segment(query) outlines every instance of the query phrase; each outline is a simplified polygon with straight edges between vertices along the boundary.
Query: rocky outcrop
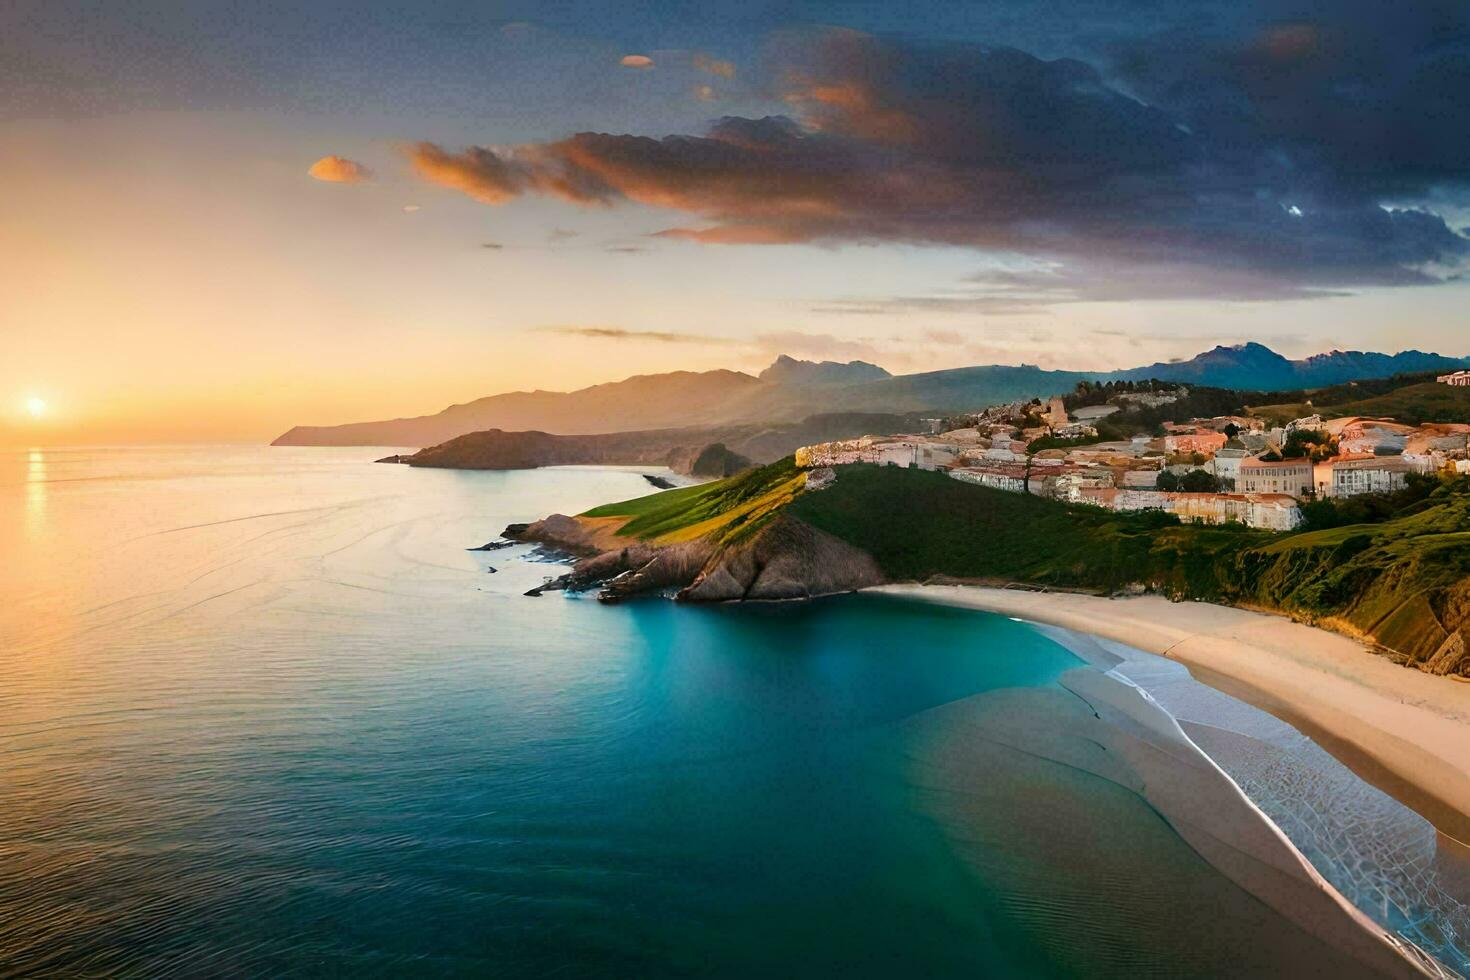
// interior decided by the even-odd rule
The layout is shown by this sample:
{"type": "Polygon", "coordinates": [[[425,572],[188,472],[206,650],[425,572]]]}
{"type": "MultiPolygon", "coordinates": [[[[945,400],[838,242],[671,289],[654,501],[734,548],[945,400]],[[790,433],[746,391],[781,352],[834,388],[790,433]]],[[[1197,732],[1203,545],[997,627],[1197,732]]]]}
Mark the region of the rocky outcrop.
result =
{"type": "Polygon", "coordinates": [[[733,475],[753,465],[752,460],[731,450],[723,443],[715,443],[701,449],[688,464],[687,469],[675,467],[676,471],[695,477],[714,479],[722,478],[733,475]]]}
{"type": "Polygon", "coordinates": [[[533,524],[508,526],[503,536],[514,540],[535,542],[580,557],[569,572],[533,593],[556,589],[584,591],[599,587],[599,599],[611,602],[635,596],[676,590],[679,601],[698,602],[799,599],[851,591],[886,581],[872,556],[787,515],[781,515],[744,541],[719,547],[708,539],[657,545],[620,537],[603,523],[555,514],[533,524]]]}
{"type": "Polygon", "coordinates": [[[871,556],[795,518],[783,514],[755,535],[749,542],[728,547],[715,554],[679,598],[688,601],[725,601],[741,599],[780,599],[803,598],[851,591],[885,582],[885,577],[871,556]]]}

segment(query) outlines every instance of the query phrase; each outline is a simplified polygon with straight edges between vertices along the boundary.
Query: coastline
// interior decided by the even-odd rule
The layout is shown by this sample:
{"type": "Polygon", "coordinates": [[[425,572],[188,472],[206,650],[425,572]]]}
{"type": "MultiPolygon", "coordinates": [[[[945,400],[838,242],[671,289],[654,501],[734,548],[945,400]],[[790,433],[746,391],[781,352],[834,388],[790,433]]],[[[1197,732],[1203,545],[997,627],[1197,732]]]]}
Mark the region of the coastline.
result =
{"type": "Polygon", "coordinates": [[[1198,680],[1275,716],[1306,733],[1366,781],[1413,808],[1455,843],[1470,844],[1470,685],[1396,665],[1348,637],[1295,623],[1284,617],[1204,603],[1175,603],[1156,595],[1112,599],[1072,593],[1046,593],[981,586],[897,584],[874,587],[869,591],[1007,615],[1108,639],[1185,664],[1198,680]]]}

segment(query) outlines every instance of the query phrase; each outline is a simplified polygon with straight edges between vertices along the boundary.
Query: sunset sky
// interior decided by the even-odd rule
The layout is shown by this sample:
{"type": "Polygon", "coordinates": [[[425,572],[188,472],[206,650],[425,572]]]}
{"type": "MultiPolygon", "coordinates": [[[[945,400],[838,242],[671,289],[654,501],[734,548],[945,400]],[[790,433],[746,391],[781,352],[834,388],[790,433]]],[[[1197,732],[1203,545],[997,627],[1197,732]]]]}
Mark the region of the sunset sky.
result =
{"type": "Polygon", "coordinates": [[[1191,355],[1214,344],[1256,340],[1296,357],[1335,347],[1469,354],[1470,6],[1461,0],[1270,2],[996,0],[980,4],[738,2],[374,4],[84,3],[14,0],[0,8],[0,445],[269,439],[289,427],[429,413],[452,403],[515,388],[563,389],[672,368],[759,370],[775,356],[872,360],[897,373],[988,362],[1099,370],[1191,355]]]}

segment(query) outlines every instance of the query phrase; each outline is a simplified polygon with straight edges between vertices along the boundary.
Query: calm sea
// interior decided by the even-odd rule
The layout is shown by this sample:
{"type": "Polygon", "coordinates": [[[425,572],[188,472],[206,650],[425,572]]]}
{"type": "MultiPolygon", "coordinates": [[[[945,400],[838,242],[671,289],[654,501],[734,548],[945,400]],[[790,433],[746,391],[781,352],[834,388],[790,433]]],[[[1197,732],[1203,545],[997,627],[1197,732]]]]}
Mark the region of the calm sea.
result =
{"type": "Polygon", "coordinates": [[[1028,626],[1002,618],[865,596],[768,607],[688,608],[655,599],[606,608],[589,599],[520,594],[557,570],[514,551],[469,553],[507,524],[649,492],[640,472],[592,468],[479,474],[372,464],[376,449],[164,448],[0,453],[0,976],[1118,976],[1350,975],[1352,971],[1213,871],[1141,800],[1111,783],[1013,750],[953,745],[935,708],[996,689],[1046,686],[1079,661],[1028,626]]]}

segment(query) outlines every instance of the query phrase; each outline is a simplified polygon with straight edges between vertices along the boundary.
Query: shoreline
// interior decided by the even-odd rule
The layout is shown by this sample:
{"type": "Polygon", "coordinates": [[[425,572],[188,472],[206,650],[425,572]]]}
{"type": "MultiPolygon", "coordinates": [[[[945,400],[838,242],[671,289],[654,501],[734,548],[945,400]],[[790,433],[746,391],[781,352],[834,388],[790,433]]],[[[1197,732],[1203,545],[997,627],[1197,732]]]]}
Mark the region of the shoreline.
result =
{"type": "Polygon", "coordinates": [[[1470,844],[1470,686],[1392,663],[1356,640],[1274,615],[1205,603],[1176,603],[1155,595],[1112,599],[1075,593],[1032,592],[983,586],[898,584],[879,586],[868,591],[1006,615],[1109,639],[1186,665],[1199,681],[1264,711],[1299,729],[1368,782],[1421,814],[1443,835],[1460,846],[1470,844]]]}

